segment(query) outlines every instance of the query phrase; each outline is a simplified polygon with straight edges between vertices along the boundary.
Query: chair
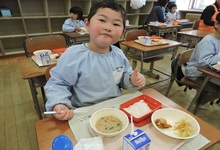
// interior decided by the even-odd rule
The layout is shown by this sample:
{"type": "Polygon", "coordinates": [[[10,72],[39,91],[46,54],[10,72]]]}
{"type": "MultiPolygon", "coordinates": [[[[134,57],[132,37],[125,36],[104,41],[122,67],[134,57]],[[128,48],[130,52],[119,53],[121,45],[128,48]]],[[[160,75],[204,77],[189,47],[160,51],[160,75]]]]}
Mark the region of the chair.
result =
{"type": "Polygon", "coordinates": [[[192,27],[193,30],[198,30],[199,26],[200,20],[195,20],[192,27]]]}
{"type": "MultiPolygon", "coordinates": [[[[55,49],[67,47],[67,45],[64,36],[60,35],[42,35],[44,36],[40,36],[32,37],[28,38],[24,41],[23,46],[25,53],[26,57],[31,57],[34,51],[42,49],[51,49],[49,50],[55,49]]],[[[45,76],[41,76],[33,79],[33,81],[35,85],[36,88],[40,87],[41,89],[41,91],[44,102],[46,102],[46,99],[43,86],[45,85],[46,81],[46,80],[45,76]]]]}
{"type": "Polygon", "coordinates": [[[67,47],[66,40],[65,42],[65,37],[61,35],[42,35],[44,36],[39,36],[28,38],[25,40],[23,45],[26,56],[29,57],[33,54],[34,51],[42,49],[51,49],[49,50],[55,49],[67,47]]]}
{"type": "MultiPolygon", "coordinates": [[[[138,36],[147,36],[148,34],[146,30],[142,29],[138,30],[132,30],[128,31],[125,35],[125,41],[135,40],[138,39],[138,36]]],[[[161,60],[165,57],[163,56],[155,56],[157,57],[153,57],[148,59],[144,59],[145,64],[146,63],[150,63],[150,67],[148,72],[146,73],[156,79],[159,79],[159,75],[154,74],[153,72],[154,68],[153,69],[154,65],[155,60],[156,61],[161,60]]],[[[140,58],[140,53],[139,55],[135,49],[133,49],[126,47],[125,51],[125,55],[133,59],[132,66],[133,70],[135,68],[137,64],[137,60],[141,61],[140,58]],[[127,54],[130,53],[129,55],[127,54]]]]}
{"type": "MultiPolygon", "coordinates": [[[[184,43],[181,45],[188,48],[186,49],[189,49],[195,47],[196,43],[195,44],[195,40],[190,38],[190,40],[187,36],[185,39],[183,35],[180,39],[180,42],[184,43]]],[[[198,30],[200,20],[195,20],[193,23],[193,24],[192,28],[185,28],[181,29],[181,31],[185,31],[198,30]]]]}
{"type": "Polygon", "coordinates": [[[171,65],[171,70],[172,70],[170,83],[165,94],[165,96],[168,96],[170,90],[172,86],[174,81],[176,81],[179,86],[184,86],[185,84],[186,88],[183,90],[186,91],[188,87],[190,89],[194,89],[198,90],[199,89],[199,85],[195,83],[195,82],[188,78],[184,76],[183,72],[182,74],[182,68],[181,70],[182,65],[185,65],[189,60],[193,51],[193,49],[188,49],[190,50],[186,50],[177,55],[176,58],[173,59],[171,65]]]}
{"type": "Polygon", "coordinates": [[[50,70],[57,65],[56,64],[55,62],[54,64],[52,64],[49,66],[47,68],[45,72],[46,81],[48,81],[51,76],[50,74],[50,70]]]}

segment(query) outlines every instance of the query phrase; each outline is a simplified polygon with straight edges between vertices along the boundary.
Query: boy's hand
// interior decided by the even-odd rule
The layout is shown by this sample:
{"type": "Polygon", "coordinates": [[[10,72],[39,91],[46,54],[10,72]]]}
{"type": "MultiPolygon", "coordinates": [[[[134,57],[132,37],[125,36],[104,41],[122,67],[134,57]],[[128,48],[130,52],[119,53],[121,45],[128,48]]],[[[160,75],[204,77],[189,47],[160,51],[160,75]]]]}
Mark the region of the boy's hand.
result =
{"type": "Polygon", "coordinates": [[[73,110],[68,110],[70,109],[66,106],[62,104],[59,104],[55,106],[53,110],[57,112],[56,113],[54,116],[56,119],[61,120],[70,120],[73,116],[73,110]]]}
{"type": "Polygon", "coordinates": [[[144,87],[146,83],[146,80],[144,76],[140,73],[139,74],[138,68],[135,68],[134,72],[131,74],[130,79],[131,83],[135,86],[138,86],[140,88],[144,87]]]}

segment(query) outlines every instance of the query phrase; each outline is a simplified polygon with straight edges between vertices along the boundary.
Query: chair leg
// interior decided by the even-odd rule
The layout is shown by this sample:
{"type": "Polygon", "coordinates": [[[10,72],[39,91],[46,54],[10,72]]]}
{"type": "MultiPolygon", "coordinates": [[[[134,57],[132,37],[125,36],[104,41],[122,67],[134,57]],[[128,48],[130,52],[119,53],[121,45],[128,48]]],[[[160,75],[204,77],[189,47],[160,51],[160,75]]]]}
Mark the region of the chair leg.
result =
{"type": "Polygon", "coordinates": [[[132,63],[132,69],[134,70],[136,68],[137,64],[137,60],[134,60],[133,58],[132,63]]]}
{"type": "MultiPolygon", "coordinates": [[[[220,104],[220,97],[216,102],[216,104],[220,104]]],[[[210,105],[213,105],[214,103],[214,101],[212,101],[211,100],[210,105]]]]}
{"type": "Polygon", "coordinates": [[[156,79],[159,79],[161,77],[157,74],[153,73],[154,64],[154,60],[153,62],[150,62],[150,66],[149,70],[146,71],[145,74],[152,77],[156,79]]]}
{"type": "Polygon", "coordinates": [[[124,51],[126,58],[127,56],[127,52],[128,54],[129,48],[127,46],[125,49],[125,53],[124,51]]]}
{"type": "Polygon", "coordinates": [[[174,77],[175,78],[172,74],[171,78],[170,83],[165,94],[166,98],[167,97],[170,91],[174,81],[174,77]]]}
{"type": "Polygon", "coordinates": [[[184,88],[184,92],[186,92],[188,87],[187,86],[184,88]]]}
{"type": "Polygon", "coordinates": [[[220,104],[220,98],[215,102],[218,104],[220,104]]]}

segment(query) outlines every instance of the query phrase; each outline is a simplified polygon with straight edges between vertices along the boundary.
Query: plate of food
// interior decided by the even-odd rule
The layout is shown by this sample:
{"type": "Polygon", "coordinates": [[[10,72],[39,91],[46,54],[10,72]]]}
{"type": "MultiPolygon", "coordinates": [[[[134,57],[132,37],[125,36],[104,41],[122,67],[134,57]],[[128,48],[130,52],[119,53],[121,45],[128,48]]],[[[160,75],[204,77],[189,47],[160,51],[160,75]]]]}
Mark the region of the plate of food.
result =
{"type": "Polygon", "coordinates": [[[170,137],[177,139],[190,139],[198,135],[200,131],[200,126],[196,120],[190,115],[180,110],[171,108],[164,108],[162,109],[157,110],[152,114],[151,119],[152,123],[157,130],[162,133],[170,137]]]}
{"type": "Polygon", "coordinates": [[[59,58],[61,55],[61,53],[53,53],[55,54],[51,54],[50,57],[53,62],[57,62],[59,58]]]}
{"type": "Polygon", "coordinates": [[[135,40],[135,42],[141,44],[145,46],[152,46],[165,45],[170,43],[166,40],[164,39],[150,39],[150,42],[149,43],[145,43],[139,40],[135,40]]]}
{"type": "Polygon", "coordinates": [[[85,27],[81,27],[80,29],[81,30],[76,32],[82,35],[84,34],[88,34],[90,32],[87,31],[85,27]]]}

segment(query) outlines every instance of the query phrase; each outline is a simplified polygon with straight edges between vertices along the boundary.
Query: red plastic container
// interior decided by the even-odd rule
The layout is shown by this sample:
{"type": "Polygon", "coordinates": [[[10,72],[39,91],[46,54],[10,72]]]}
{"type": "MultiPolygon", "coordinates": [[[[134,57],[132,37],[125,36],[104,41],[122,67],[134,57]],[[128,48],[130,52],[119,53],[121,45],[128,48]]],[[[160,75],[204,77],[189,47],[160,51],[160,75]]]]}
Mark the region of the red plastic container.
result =
{"type": "Polygon", "coordinates": [[[55,53],[61,53],[66,52],[64,51],[68,48],[59,48],[55,49],[52,49],[52,52],[55,53]]]}
{"type": "Polygon", "coordinates": [[[158,109],[162,108],[162,104],[160,102],[149,96],[144,94],[141,95],[137,97],[127,101],[127,102],[121,104],[120,106],[120,110],[122,110],[128,117],[130,120],[130,116],[131,114],[127,112],[124,108],[130,107],[129,106],[134,104],[135,102],[139,102],[140,100],[144,100],[144,102],[148,104],[148,106],[152,111],[138,118],[137,118],[133,116],[133,119],[134,125],[139,127],[144,125],[150,122],[151,122],[151,117],[152,113],[158,109]]]}

